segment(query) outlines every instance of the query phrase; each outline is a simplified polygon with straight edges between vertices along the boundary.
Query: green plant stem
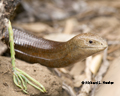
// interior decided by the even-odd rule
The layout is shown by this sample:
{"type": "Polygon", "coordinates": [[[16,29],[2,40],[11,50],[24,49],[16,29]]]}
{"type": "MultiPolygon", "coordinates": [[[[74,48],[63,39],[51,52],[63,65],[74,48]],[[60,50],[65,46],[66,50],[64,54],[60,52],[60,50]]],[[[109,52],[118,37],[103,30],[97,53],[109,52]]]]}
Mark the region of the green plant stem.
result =
{"type": "Polygon", "coordinates": [[[34,87],[42,92],[46,92],[46,91],[43,85],[42,85],[37,81],[33,78],[23,71],[17,68],[16,69],[15,62],[15,57],[14,44],[13,33],[11,23],[9,20],[9,25],[8,29],[9,33],[10,49],[12,63],[13,71],[13,80],[16,86],[17,86],[21,89],[22,89],[24,93],[28,93],[27,90],[27,83],[34,87]],[[36,84],[31,83],[33,82],[36,84]]]}
{"type": "Polygon", "coordinates": [[[13,69],[14,72],[15,70],[15,55],[14,46],[13,33],[11,23],[9,20],[9,28],[8,26],[9,36],[10,48],[11,57],[13,69]]]}

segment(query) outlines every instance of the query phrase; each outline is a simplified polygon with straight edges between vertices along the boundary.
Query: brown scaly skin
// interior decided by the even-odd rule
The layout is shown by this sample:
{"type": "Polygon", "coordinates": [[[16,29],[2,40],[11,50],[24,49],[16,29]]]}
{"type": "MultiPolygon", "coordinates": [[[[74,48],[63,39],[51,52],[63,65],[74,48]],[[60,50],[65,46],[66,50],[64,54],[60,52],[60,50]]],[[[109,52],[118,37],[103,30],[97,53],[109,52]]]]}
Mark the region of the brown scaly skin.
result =
{"type": "MultiPolygon", "coordinates": [[[[107,48],[107,44],[105,40],[104,40],[100,37],[91,33],[86,33],[80,34],[74,37],[68,41],[66,42],[59,42],[48,40],[34,36],[24,31],[17,29],[13,28],[14,35],[14,39],[15,47],[16,57],[25,61],[32,63],[39,63],[45,66],[53,68],[65,67],[69,65],[73,64],[78,61],[84,59],[89,56],[101,51],[107,48]]],[[[5,32],[5,36],[4,38],[7,45],[9,41],[8,32],[8,31],[5,32]]]]}

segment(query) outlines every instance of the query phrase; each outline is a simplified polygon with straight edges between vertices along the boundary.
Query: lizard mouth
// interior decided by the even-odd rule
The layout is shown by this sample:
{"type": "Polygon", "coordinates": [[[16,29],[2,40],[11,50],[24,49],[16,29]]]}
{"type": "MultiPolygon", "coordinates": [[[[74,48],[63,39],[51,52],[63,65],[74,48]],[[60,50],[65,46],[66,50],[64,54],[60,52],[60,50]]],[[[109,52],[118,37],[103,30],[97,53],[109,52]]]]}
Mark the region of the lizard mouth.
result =
{"type": "Polygon", "coordinates": [[[103,50],[107,48],[107,46],[105,47],[81,47],[81,49],[86,49],[99,50],[103,50]]]}
{"type": "Polygon", "coordinates": [[[105,47],[80,47],[83,48],[101,48],[99,49],[103,48],[107,48],[107,46],[103,46],[105,47]]]}

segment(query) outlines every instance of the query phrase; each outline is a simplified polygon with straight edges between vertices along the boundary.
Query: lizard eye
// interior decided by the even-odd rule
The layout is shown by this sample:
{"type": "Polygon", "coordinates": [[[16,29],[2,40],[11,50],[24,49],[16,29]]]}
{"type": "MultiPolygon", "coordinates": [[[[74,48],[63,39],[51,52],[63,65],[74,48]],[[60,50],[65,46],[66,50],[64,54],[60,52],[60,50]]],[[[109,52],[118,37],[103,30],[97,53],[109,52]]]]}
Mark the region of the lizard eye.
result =
{"type": "Polygon", "coordinates": [[[90,44],[94,42],[90,40],[89,41],[90,44]]]}

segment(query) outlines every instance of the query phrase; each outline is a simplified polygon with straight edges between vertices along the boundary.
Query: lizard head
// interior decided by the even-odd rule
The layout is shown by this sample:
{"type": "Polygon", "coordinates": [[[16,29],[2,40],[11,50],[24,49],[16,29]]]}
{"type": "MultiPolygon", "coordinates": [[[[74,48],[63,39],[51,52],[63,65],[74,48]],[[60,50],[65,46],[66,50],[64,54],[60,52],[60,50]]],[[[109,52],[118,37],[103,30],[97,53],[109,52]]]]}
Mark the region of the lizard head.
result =
{"type": "Polygon", "coordinates": [[[75,44],[73,46],[79,49],[81,52],[80,51],[81,55],[87,54],[85,55],[89,56],[93,54],[101,51],[107,48],[108,47],[107,43],[104,39],[97,35],[92,33],[82,33],[84,34],[80,34],[71,39],[70,42],[73,42],[75,44]]]}

